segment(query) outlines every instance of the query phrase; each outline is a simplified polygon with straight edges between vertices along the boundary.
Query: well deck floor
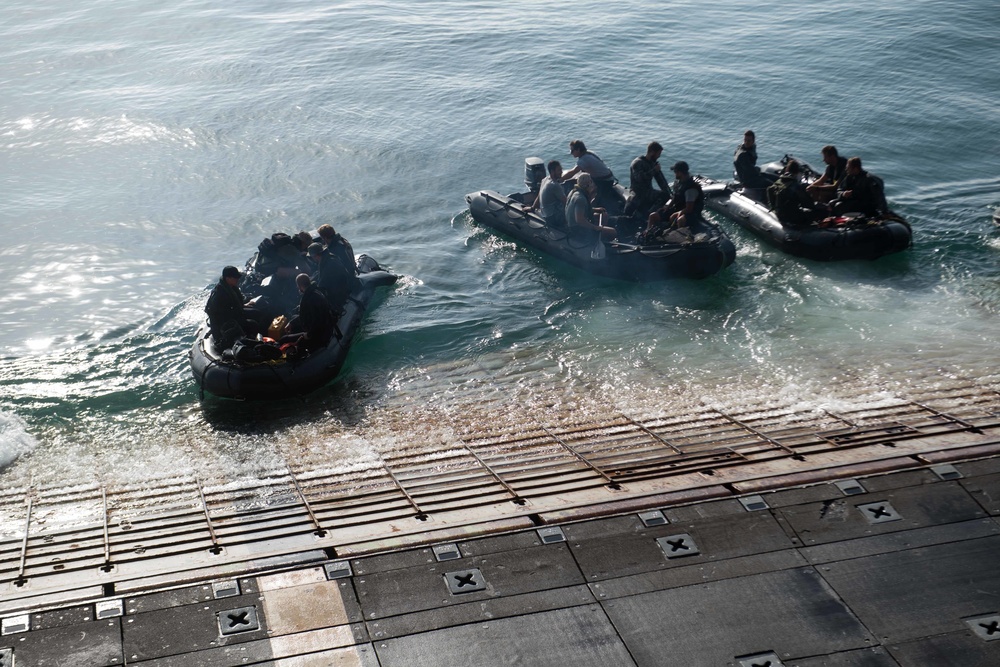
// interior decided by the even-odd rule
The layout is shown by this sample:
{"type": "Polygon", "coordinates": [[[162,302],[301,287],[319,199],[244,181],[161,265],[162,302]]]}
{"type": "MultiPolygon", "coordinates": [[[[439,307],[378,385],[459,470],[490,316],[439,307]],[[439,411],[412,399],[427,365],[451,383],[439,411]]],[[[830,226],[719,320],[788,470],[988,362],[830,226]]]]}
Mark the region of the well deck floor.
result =
{"type": "Polygon", "coordinates": [[[207,488],[193,481],[145,491],[156,503],[140,512],[125,507],[130,489],[32,490],[23,505],[7,503],[24,530],[0,540],[0,666],[354,665],[388,667],[422,665],[727,665],[754,667],[841,665],[1000,665],[1000,395],[944,391],[935,401],[899,401],[851,414],[798,415],[775,410],[736,415],[709,410],[682,416],[618,417],[599,424],[536,424],[513,432],[469,433],[458,446],[338,477],[305,470],[270,480],[272,503],[255,504],[249,490],[207,488]],[[61,511],[91,505],[100,520],[68,526],[55,520],[61,511]]]}

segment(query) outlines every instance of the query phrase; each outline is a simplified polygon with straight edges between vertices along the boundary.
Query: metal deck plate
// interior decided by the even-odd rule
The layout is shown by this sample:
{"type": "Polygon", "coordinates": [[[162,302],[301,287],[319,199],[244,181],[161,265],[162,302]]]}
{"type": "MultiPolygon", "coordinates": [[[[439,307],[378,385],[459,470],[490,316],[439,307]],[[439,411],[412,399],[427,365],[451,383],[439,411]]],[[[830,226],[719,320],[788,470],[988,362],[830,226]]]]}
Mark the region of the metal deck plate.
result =
{"type": "Polygon", "coordinates": [[[900,665],[925,665],[937,667],[994,667],[1000,664],[1000,642],[984,642],[969,631],[936,636],[889,646],[888,650],[900,665]]]}
{"type": "Polygon", "coordinates": [[[131,662],[200,651],[224,644],[242,643],[264,638],[267,634],[266,620],[258,607],[256,617],[259,629],[254,631],[220,637],[218,613],[243,607],[253,607],[260,603],[259,595],[245,595],[227,598],[126,616],[117,620],[121,621],[125,654],[131,662]]]}
{"type": "Polygon", "coordinates": [[[689,560],[690,565],[684,565],[683,559],[673,567],[620,578],[605,580],[591,584],[591,588],[600,600],[605,600],[657,591],[770,572],[801,567],[808,564],[797,551],[789,550],[709,562],[700,562],[696,559],[689,560]]]}
{"type": "Polygon", "coordinates": [[[300,633],[321,628],[363,622],[363,617],[352,586],[348,580],[324,580],[307,584],[269,590],[262,594],[259,607],[268,621],[269,634],[273,636],[300,633]]]}
{"type": "Polygon", "coordinates": [[[887,533],[940,524],[953,523],[985,517],[985,513],[969,494],[956,482],[939,482],[932,484],[883,492],[873,499],[873,491],[864,497],[872,500],[858,504],[859,496],[841,497],[827,502],[783,508],[776,511],[790,523],[805,545],[822,544],[842,540],[848,540],[871,534],[887,533]],[[904,520],[873,524],[856,507],[860,504],[865,505],[876,501],[889,504],[904,520]]]}
{"type": "MultiPolygon", "coordinates": [[[[192,586],[141,595],[129,596],[125,599],[125,609],[127,614],[137,614],[215,600],[214,590],[211,584],[192,586]]],[[[251,595],[257,592],[257,587],[253,579],[240,579],[239,583],[242,594],[251,595]]]]}
{"type": "Polygon", "coordinates": [[[30,614],[30,627],[34,630],[39,630],[79,624],[95,620],[94,607],[90,605],[85,605],[38,613],[30,614]]]}
{"type": "Polygon", "coordinates": [[[990,514],[994,516],[1000,516],[1000,474],[996,474],[979,477],[963,479],[961,483],[963,488],[967,489],[974,499],[990,514]]]}
{"type": "Polygon", "coordinates": [[[1000,534],[1000,525],[989,518],[885,534],[829,543],[801,549],[801,553],[813,564],[870,556],[947,543],[996,535],[1000,534]]]}
{"type": "Polygon", "coordinates": [[[38,667],[66,667],[70,665],[95,665],[108,666],[125,664],[122,652],[120,619],[109,619],[34,631],[20,635],[13,646],[15,665],[38,667]]]}
{"type": "Polygon", "coordinates": [[[845,495],[838,485],[845,480],[837,480],[831,483],[817,484],[804,487],[775,491],[766,494],[765,498],[771,508],[780,508],[788,506],[820,502],[841,497],[845,495]]]}
{"type": "Polygon", "coordinates": [[[382,572],[411,568],[423,565],[436,563],[432,548],[412,549],[350,560],[355,576],[376,574],[382,572]]]}
{"type": "Polygon", "coordinates": [[[459,546],[462,552],[468,556],[479,556],[500,553],[506,551],[518,551],[541,545],[541,539],[535,531],[521,531],[516,533],[494,536],[489,536],[461,542],[459,546]]]}
{"type": "Polygon", "coordinates": [[[594,604],[596,600],[588,587],[584,585],[568,587],[500,598],[491,598],[464,603],[458,598],[453,605],[436,609],[395,616],[368,622],[372,638],[376,641],[412,634],[424,633],[449,627],[493,620],[578,606],[594,604]]]}
{"type": "Polygon", "coordinates": [[[708,519],[728,517],[745,514],[745,509],[737,499],[725,499],[667,508],[664,512],[672,524],[697,521],[708,519]]]}
{"type": "Polygon", "coordinates": [[[995,612],[1000,592],[1000,537],[989,537],[832,563],[820,567],[823,576],[871,630],[890,642],[903,642],[928,635],[943,634],[967,628],[962,619],[995,612]]]}
{"type": "Polygon", "coordinates": [[[865,477],[862,481],[864,486],[869,493],[877,493],[881,494],[886,491],[909,487],[917,487],[927,484],[936,484],[941,480],[927,469],[919,469],[921,470],[899,471],[888,474],[865,477]]]}
{"type": "Polygon", "coordinates": [[[635,664],[599,605],[586,605],[453,627],[374,643],[382,667],[411,667],[415,665],[475,665],[479,667],[500,667],[514,664],[537,665],[571,665],[575,667],[629,667],[635,664]]]}
{"type": "Polygon", "coordinates": [[[788,665],[793,658],[833,653],[867,647],[875,640],[812,568],[800,568],[721,581],[618,599],[603,604],[609,616],[640,665],[731,665],[736,657],[772,650],[788,665]]]}
{"type": "Polygon", "coordinates": [[[566,530],[574,555],[589,581],[627,576],[669,567],[688,565],[692,559],[700,561],[718,561],[756,553],[788,549],[794,545],[769,512],[747,512],[735,501],[731,507],[737,508],[738,513],[710,519],[680,523],[675,521],[668,525],[646,529],[634,515],[570,526],[566,530]],[[700,553],[694,556],[688,551],[689,558],[666,560],[657,539],[679,534],[688,534],[700,553]]]}
{"type": "Polygon", "coordinates": [[[468,558],[460,562],[467,569],[479,569],[488,585],[487,589],[457,597],[449,595],[441,577],[454,569],[455,563],[436,563],[432,565],[380,572],[376,574],[355,577],[354,582],[365,619],[370,620],[395,615],[425,610],[475,599],[514,595],[540,590],[546,590],[585,583],[565,543],[468,558]]]}
{"type": "Polygon", "coordinates": [[[930,665],[935,663],[897,663],[886,650],[881,647],[856,650],[797,660],[793,663],[795,667],[898,667],[902,664],[907,665],[925,664],[930,665]]]}
{"type": "Polygon", "coordinates": [[[1000,474],[1000,457],[989,458],[963,461],[955,464],[964,477],[969,478],[980,477],[1000,474]]]}

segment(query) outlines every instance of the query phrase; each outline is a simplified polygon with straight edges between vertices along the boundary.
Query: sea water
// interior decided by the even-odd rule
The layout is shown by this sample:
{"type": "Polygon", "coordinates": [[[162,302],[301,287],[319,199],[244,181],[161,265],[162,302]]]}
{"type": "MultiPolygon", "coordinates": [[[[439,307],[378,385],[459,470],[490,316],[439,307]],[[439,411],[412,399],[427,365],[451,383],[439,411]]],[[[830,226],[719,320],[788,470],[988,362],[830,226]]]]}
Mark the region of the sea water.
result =
{"type": "Polygon", "coordinates": [[[148,0],[36,3],[12,0],[0,7],[0,181],[2,188],[0,263],[0,476],[6,489],[129,483],[188,476],[211,480],[252,480],[266,470],[359,469],[405,452],[444,449],[461,433],[572,419],[582,421],[776,401],[798,411],[905,397],[913,388],[960,376],[996,389],[996,322],[1000,306],[1000,236],[989,216],[1000,200],[1000,12],[993,0],[850,3],[432,1],[369,2],[148,0]],[[474,224],[465,209],[464,194],[480,189],[518,191],[529,155],[571,164],[567,143],[581,138],[627,183],[629,162],[653,139],[665,145],[662,165],[685,159],[697,174],[728,179],[734,150],[748,127],[756,130],[761,163],[791,153],[820,167],[820,147],[832,143],[885,179],[890,205],[913,224],[914,248],[873,262],[816,263],[782,254],[723,220],[739,251],[735,264],[709,280],[630,284],[590,276],[474,224]],[[211,286],[225,264],[243,265],[261,239],[277,231],[311,230],[326,222],[402,278],[379,295],[336,382],[306,397],[250,405],[201,397],[186,360],[211,286]]]}

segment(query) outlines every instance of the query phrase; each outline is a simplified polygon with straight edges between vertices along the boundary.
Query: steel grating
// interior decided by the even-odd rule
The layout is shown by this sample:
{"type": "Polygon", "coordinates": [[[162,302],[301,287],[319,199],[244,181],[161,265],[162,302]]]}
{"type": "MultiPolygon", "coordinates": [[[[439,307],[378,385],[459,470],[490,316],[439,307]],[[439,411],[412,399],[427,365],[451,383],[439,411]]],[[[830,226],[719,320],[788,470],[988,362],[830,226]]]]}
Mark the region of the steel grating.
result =
{"type": "Polygon", "coordinates": [[[817,410],[802,413],[782,406],[759,406],[734,413],[710,406],[686,414],[643,416],[619,414],[599,423],[574,423],[568,418],[555,427],[524,418],[521,431],[459,433],[454,441],[386,455],[381,466],[349,471],[283,470],[241,485],[210,485],[196,479],[170,479],[152,485],[24,490],[6,495],[0,506],[13,520],[0,541],[0,600],[29,590],[33,581],[60,575],[101,572],[112,580],[120,567],[134,568],[177,556],[236,551],[242,546],[313,536],[335,557],[339,536],[349,530],[369,531],[374,538],[394,531],[393,522],[420,521],[446,513],[526,505],[559,508],[559,503],[587,491],[627,490],[630,485],[668,480],[691,474],[707,476],[763,462],[804,461],[816,455],[858,451],[862,461],[871,447],[890,448],[904,442],[972,434],[976,443],[996,444],[989,432],[1000,429],[1000,392],[959,380],[908,399],[893,399],[840,412],[817,410]],[[72,514],[73,521],[59,521],[62,514],[72,514]]]}

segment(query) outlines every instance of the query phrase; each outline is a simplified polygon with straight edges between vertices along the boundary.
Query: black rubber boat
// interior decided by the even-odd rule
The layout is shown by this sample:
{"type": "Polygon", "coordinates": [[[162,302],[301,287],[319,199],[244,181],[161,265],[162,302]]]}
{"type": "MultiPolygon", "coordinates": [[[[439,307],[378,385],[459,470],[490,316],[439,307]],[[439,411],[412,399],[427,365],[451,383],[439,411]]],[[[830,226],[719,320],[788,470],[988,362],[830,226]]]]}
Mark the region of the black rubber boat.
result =
{"type": "MultiPolygon", "coordinates": [[[[206,321],[199,330],[189,355],[193,375],[201,390],[223,398],[246,399],[278,399],[307,393],[326,385],[338,375],[347,356],[351,344],[377,288],[395,283],[399,277],[380,268],[376,261],[362,254],[358,259],[359,283],[348,299],[338,323],[340,337],[334,336],[328,345],[303,357],[255,362],[239,362],[215,346],[206,321]]],[[[257,255],[248,262],[246,276],[241,286],[247,298],[264,294],[289,316],[297,303],[297,291],[275,289],[275,285],[255,272],[257,255]]]]}
{"type": "MultiPolygon", "coordinates": [[[[912,243],[912,229],[908,222],[884,206],[878,216],[870,218],[857,213],[832,217],[819,225],[805,228],[784,227],[767,205],[763,189],[746,189],[738,184],[717,181],[697,175],[705,196],[705,207],[737,223],[769,244],[789,254],[819,261],[835,261],[857,259],[871,260],[908,249],[912,243]]],[[[792,158],[787,155],[781,160],[762,166],[761,173],[772,182],[777,179],[785,165],[792,158]]],[[[805,182],[811,182],[820,175],[801,161],[805,182]]]]}
{"type": "MultiPolygon", "coordinates": [[[[718,225],[709,220],[692,224],[692,239],[670,243],[643,244],[620,241],[581,244],[570,237],[565,230],[552,228],[536,213],[526,211],[524,203],[529,196],[533,199],[540,180],[539,171],[543,163],[539,158],[528,158],[525,163],[527,192],[504,195],[487,190],[470,193],[465,198],[472,216],[478,222],[504,234],[526,243],[557,258],[593,274],[622,280],[645,282],[676,278],[704,278],[714,275],[732,263],[736,256],[735,246],[718,225]]],[[[601,200],[597,203],[606,208],[612,219],[621,218],[625,197],[624,187],[615,184],[616,197],[613,201],[601,200]]],[[[634,225],[628,236],[634,235],[636,229],[634,225]]]]}

